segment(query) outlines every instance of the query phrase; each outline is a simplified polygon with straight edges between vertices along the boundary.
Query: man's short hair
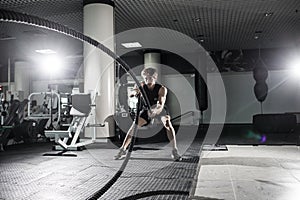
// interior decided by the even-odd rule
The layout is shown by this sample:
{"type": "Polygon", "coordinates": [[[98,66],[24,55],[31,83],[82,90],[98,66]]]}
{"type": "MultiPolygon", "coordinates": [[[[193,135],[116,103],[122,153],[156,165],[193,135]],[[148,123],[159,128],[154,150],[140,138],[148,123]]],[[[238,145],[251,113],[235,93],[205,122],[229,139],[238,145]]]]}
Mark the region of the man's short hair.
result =
{"type": "Polygon", "coordinates": [[[155,78],[156,80],[158,75],[158,74],[156,69],[154,68],[144,68],[141,73],[141,75],[142,77],[151,76],[155,78]]]}

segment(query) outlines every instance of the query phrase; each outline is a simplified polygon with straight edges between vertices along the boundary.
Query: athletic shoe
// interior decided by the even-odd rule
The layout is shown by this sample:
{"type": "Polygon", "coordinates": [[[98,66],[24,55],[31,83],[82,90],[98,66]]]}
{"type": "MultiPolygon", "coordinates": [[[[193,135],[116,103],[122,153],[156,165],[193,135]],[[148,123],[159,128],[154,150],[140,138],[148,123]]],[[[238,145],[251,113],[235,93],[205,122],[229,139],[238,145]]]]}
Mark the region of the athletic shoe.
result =
{"type": "Polygon", "coordinates": [[[178,150],[177,149],[173,149],[175,150],[172,150],[172,158],[176,161],[181,161],[182,159],[182,157],[178,154],[178,150]]]}
{"type": "Polygon", "coordinates": [[[118,154],[114,156],[114,159],[117,160],[121,159],[122,157],[126,155],[126,151],[122,148],[120,148],[118,154]]]}

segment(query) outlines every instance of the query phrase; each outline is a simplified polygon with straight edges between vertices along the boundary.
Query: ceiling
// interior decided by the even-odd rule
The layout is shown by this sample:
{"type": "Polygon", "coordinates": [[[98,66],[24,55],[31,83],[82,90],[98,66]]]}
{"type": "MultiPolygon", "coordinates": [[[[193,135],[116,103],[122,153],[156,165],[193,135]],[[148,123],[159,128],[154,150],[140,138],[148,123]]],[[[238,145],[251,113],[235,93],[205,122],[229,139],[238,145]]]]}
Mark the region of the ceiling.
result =
{"type": "MultiPolygon", "coordinates": [[[[246,51],[252,49],[269,49],[288,48],[297,49],[300,44],[300,0],[294,0],[177,0],[115,0],[115,28],[117,33],[136,28],[145,27],[162,27],[178,31],[184,33],[198,42],[207,50],[213,52],[229,50],[238,50],[246,51]]],[[[79,61],[77,60],[82,58],[82,43],[73,39],[54,32],[22,24],[16,24],[5,22],[0,22],[0,69],[6,66],[9,58],[13,61],[18,60],[27,60],[35,57],[33,53],[35,48],[51,48],[65,55],[71,64],[79,61]]],[[[83,4],[82,0],[0,0],[0,8],[25,13],[43,18],[60,23],[83,33],[83,4]]]]}

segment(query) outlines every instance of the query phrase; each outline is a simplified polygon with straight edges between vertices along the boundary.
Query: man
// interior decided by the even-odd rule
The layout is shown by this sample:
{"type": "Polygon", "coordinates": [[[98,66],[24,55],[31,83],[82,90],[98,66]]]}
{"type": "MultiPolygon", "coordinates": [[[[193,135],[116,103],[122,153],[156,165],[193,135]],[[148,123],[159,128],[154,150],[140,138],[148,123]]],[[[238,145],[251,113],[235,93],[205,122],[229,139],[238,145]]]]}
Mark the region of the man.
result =
{"type": "MultiPolygon", "coordinates": [[[[176,140],[175,132],[170,120],[170,116],[165,112],[164,107],[166,99],[167,93],[167,89],[161,85],[156,83],[157,77],[158,75],[155,69],[151,68],[147,68],[142,70],[141,74],[144,80],[141,84],[144,90],[147,95],[151,108],[151,110],[142,110],[138,119],[138,125],[137,123],[138,128],[149,124],[153,118],[159,117],[165,128],[167,136],[173,148],[172,153],[172,158],[176,161],[180,161],[181,157],[178,153],[177,147],[176,140]]],[[[115,159],[119,159],[126,154],[126,150],[130,143],[132,138],[133,132],[134,122],[128,131],[123,143],[118,153],[115,157],[115,159]]],[[[140,95],[140,92],[137,88],[134,95],[136,96],[140,95]]]]}

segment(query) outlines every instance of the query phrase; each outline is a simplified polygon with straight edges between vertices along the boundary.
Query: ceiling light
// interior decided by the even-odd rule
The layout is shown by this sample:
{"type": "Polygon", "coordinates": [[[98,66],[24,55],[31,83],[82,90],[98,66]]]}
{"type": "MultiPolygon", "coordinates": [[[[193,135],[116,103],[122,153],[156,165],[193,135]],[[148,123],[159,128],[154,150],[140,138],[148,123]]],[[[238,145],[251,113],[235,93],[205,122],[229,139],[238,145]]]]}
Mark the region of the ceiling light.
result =
{"type": "Polygon", "coordinates": [[[204,40],[204,35],[202,34],[200,34],[195,37],[202,43],[206,40],[204,40]]]}
{"type": "Polygon", "coordinates": [[[41,49],[39,50],[34,50],[38,53],[43,54],[56,54],[56,52],[50,49],[41,49]]]}
{"type": "Polygon", "coordinates": [[[255,31],[255,34],[254,39],[257,39],[255,40],[259,39],[259,35],[263,32],[262,30],[259,30],[255,31]]]}
{"type": "Polygon", "coordinates": [[[0,41],[13,40],[17,39],[14,37],[2,37],[4,38],[0,38],[0,41]]]}
{"type": "Polygon", "coordinates": [[[26,30],[22,32],[24,33],[22,34],[37,36],[45,36],[48,34],[40,30],[26,30]]]}
{"type": "Polygon", "coordinates": [[[263,16],[268,17],[273,15],[273,12],[268,12],[263,14],[265,15],[263,16]]]}
{"type": "Polygon", "coordinates": [[[120,44],[126,48],[138,48],[143,46],[138,42],[130,42],[128,43],[122,43],[120,44]]]}

